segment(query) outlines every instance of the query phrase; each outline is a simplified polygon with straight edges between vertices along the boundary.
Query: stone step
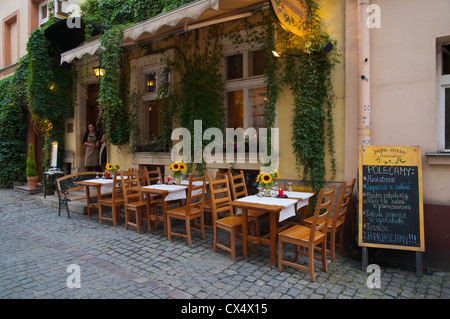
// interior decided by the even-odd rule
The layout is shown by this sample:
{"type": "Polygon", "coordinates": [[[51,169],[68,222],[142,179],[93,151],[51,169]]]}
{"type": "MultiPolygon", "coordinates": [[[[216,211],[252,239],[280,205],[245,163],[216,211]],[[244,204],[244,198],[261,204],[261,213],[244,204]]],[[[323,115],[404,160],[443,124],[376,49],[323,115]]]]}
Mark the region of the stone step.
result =
{"type": "MultiPolygon", "coordinates": [[[[68,203],[69,210],[70,212],[79,213],[85,215],[87,215],[87,204],[85,199],[82,199],[78,200],[72,201],[68,203]]],[[[58,196],[57,194],[49,195],[48,195],[44,198],[43,194],[37,197],[37,198],[39,202],[47,206],[59,208],[59,201],[58,196]]],[[[80,195],[84,195],[84,192],[72,192],[72,195],[75,196],[80,195]]],[[[65,204],[61,209],[61,214],[62,214],[66,213],[66,209],[65,204]]],[[[92,201],[93,202],[97,201],[95,197],[92,201]]]]}

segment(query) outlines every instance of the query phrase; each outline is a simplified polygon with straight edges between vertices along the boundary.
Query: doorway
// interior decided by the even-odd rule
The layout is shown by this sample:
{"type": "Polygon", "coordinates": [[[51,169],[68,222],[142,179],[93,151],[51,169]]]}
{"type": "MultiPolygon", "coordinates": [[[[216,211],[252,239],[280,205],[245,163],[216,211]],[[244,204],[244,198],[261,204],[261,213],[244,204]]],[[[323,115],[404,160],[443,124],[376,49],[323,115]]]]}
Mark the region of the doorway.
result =
{"type": "Polygon", "coordinates": [[[92,122],[95,126],[95,127],[98,132],[102,132],[102,125],[99,120],[99,114],[98,109],[99,105],[98,100],[100,87],[98,83],[87,85],[86,92],[86,126],[85,130],[87,130],[87,126],[92,122]]]}

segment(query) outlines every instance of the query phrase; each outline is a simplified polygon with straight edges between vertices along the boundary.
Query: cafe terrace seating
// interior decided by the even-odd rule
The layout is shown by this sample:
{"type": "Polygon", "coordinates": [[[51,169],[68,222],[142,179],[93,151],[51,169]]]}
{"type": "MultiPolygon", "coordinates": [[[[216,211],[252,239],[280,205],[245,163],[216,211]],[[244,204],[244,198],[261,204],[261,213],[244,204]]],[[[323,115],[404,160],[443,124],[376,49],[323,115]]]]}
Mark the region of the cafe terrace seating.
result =
{"type": "MultiPolygon", "coordinates": [[[[344,180],[342,187],[335,209],[334,214],[331,220],[328,225],[328,232],[330,236],[329,249],[326,250],[330,255],[332,262],[335,262],[335,246],[339,245],[339,249],[342,256],[344,255],[344,229],[346,212],[347,212],[356,179],[353,179],[349,185],[344,180]],[[339,244],[336,241],[336,233],[339,232],[340,238],[339,244]]],[[[311,227],[313,216],[302,221],[302,225],[309,227],[311,227]]]]}
{"type": "Polygon", "coordinates": [[[206,175],[196,178],[191,175],[189,179],[189,185],[187,191],[187,196],[185,205],[167,211],[167,230],[168,240],[170,241],[172,236],[177,236],[187,238],[188,244],[190,246],[192,245],[191,230],[201,232],[203,240],[205,238],[204,215],[203,206],[204,202],[206,183],[206,175]],[[186,228],[186,233],[184,234],[172,232],[171,225],[171,219],[184,220],[186,228]],[[200,217],[200,229],[193,227],[191,229],[191,220],[194,220],[200,217]]]}
{"type": "MultiPolygon", "coordinates": [[[[211,199],[205,199],[204,204],[205,223],[205,227],[208,228],[212,228],[214,223],[213,221],[212,214],[212,204],[211,199]],[[209,223],[207,222],[208,220],[209,222],[209,223]],[[206,217],[211,217],[209,218],[206,217]]],[[[217,170],[215,178],[215,180],[221,179],[230,172],[230,169],[228,169],[225,173],[221,173],[219,172],[221,171],[217,170]]]]}
{"type": "MultiPolygon", "coordinates": [[[[236,175],[228,174],[231,188],[233,197],[233,201],[239,199],[239,198],[248,196],[247,188],[246,186],[244,173],[240,169],[240,173],[236,175]]],[[[260,222],[262,218],[268,216],[268,212],[253,210],[248,210],[248,219],[256,224],[255,225],[256,237],[260,237],[260,222]]]]}
{"type": "Polygon", "coordinates": [[[117,216],[120,211],[120,207],[124,206],[125,202],[122,191],[121,180],[119,177],[120,173],[116,170],[113,177],[113,187],[111,197],[107,198],[103,198],[98,201],[99,223],[102,224],[103,220],[112,221],[115,228],[117,225],[117,216]],[[112,213],[112,217],[104,217],[103,212],[102,206],[106,206],[111,207],[112,213]]]}
{"type": "Polygon", "coordinates": [[[142,224],[143,217],[146,216],[147,223],[149,232],[151,229],[151,224],[150,220],[147,215],[147,204],[146,200],[143,200],[141,192],[140,192],[131,188],[140,186],[139,175],[140,173],[144,173],[136,170],[132,171],[131,170],[127,172],[120,172],[121,176],[122,186],[122,190],[125,202],[124,203],[125,211],[124,209],[125,217],[125,229],[128,229],[128,226],[132,226],[136,228],[137,233],[140,233],[140,227],[142,224]],[[131,216],[131,213],[134,213],[134,216],[131,216]]]}
{"type": "Polygon", "coordinates": [[[217,247],[221,248],[231,253],[231,259],[235,261],[236,249],[235,245],[238,233],[242,226],[242,216],[234,216],[234,211],[232,206],[226,204],[231,201],[231,197],[229,183],[227,175],[225,174],[222,179],[213,180],[209,177],[209,184],[212,208],[213,234],[214,232],[213,246],[213,250],[215,253],[217,247]],[[230,246],[228,247],[218,242],[218,228],[230,232],[230,246]],[[219,219],[218,215],[220,213],[224,213],[224,217],[219,219]]]}
{"type": "Polygon", "coordinates": [[[285,265],[309,271],[311,281],[315,281],[314,263],[314,259],[315,246],[322,245],[321,255],[322,267],[325,272],[327,272],[326,250],[328,223],[333,201],[336,186],[334,184],[331,190],[327,192],[323,189],[320,190],[315,211],[312,220],[311,227],[307,227],[302,225],[296,225],[285,230],[278,234],[278,265],[279,271],[283,271],[283,265],[285,265]],[[294,261],[298,261],[299,249],[300,247],[308,249],[308,267],[288,261],[283,259],[283,244],[286,243],[295,244],[295,257],[294,261]]]}
{"type": "MultiPolygon", "coordinates": [[[[159,196],[155,196],[151,198],[151,203],[149,208],[150,212],[150,216],[148,216],[151,220],[151,222],[154,222],[156,228],[158,225],[158,220],[164,223],[163,216],[158,216],[157,211],[160,206],[162,211],[163,199],[159,196]]],[[[153,170],[148,171],[147,167],[144,167],[145,183],[146,186],[157,184],[158,182],[163,183],[161,175],[161,171],[159,167],[153,170]]],[[[142,183],[141,186],[145,186],[142,183]]],[[[148,229],[151,230],[151,227],[148,229]]]]}

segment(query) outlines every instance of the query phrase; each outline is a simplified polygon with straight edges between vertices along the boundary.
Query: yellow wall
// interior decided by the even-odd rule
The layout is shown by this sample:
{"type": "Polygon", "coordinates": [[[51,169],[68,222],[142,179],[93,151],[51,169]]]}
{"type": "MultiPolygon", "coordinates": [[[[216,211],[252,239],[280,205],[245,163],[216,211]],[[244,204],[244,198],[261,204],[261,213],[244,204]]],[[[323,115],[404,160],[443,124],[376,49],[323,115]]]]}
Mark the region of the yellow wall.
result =
{"type": "MultiPolygon", "coordinates": [[[[330,157],[326,151],[326,181],[342,182],[344,178],[345,144],[345,66],[344,59],[341,57],[332,74],[332,82],[336,98],[333,113],[333,118],[335,137],[335,145],[336,173],[334,177],[331,170],[330,157]]],[[[303,179],[297,173],[291,138],[292,132],[293,98],[288,88],[286,88],[280,93],[277,105],[277,124],[280,130],[280,179],[303,179]]],[[[320,0],[321,15],[327,31],[332,39],[337,40],[337,47],[343,55],[345,48],[345,1],[341,0],[320,0]]]]}

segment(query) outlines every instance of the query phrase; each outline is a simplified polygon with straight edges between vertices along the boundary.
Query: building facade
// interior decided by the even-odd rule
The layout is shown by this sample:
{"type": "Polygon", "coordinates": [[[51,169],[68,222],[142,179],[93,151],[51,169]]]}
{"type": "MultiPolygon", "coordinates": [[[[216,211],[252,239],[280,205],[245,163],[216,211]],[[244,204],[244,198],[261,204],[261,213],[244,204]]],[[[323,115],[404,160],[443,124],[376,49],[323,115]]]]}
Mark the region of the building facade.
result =
{"type": "MultiPolygon", "coordinates": [[[[422,153],[425,238],[424,265],[432,267],[449,268],[450,180],[450,72],[450,22],[446,16],[450,9],[450,2],[445,0],[393,0],[321,0],[320,5],[320,16],[342,55],[332,74],[332,82],[335,95],[333,113],[336,171],[332,174],[330,158],[326,158],[326,187],[357,178],[359,162],[358,152],[362,145],[419,145],[422,153]]],[[[125,29],[121,43],[126,61],[126,85],[130,93],[137,93],[138,115],[134,124],[139,127],[141,144],[150,144],[161,128],[161,110],[164,106],[157,93],[168,60],[176,58],[175,43],[190,38],[201,50],[207,44],[209,26],[225,24],[233,29],[243,19],[254,20],[253,12],[266,9],[266,1],[248,0],[200,0],[125,29]]],[[[224,78],[224,91],[225,127],[263,127],[264,123],[262,108],[267,88],[263,72],[264,64],[261,57],[261,44],[245,41],[238,46],[226,39],[222,43],[222,74],[224,78]]],[[[82,139],[89,123],[99,121],[98,107],[99,79],[90,71],[99,61],[100,41],[95,38],[61,54],[61,63],[78,64],[79,74],[77,104],[74,117],[66,122],[66,138],[65,169],[74,172],[84,170],[84,148],[82,139]]],[[[25,50],[27,37],[45,17],[42,13],[43,1],[8,1],[2,17],[1,77],[7,76],[25,50]]],[[[292,119],[294,98],[288,88],[282,88],[277,100],[275,126],[279,131],[279,157],[280,185],[305,186],[296,166],[296,160],[292,147],[292,119]]],[[[167,174],[172,160],[170,151],[158,152],[128,144],[120,147],[108,145],[108,161],[126,167],[160,166],[167,174]]],[[[251,176],[256,176],[262,164],[246,162],[242,163],[213,163],[207,165],[208,175],[214,176],[217,169],[243,169],[251,176]]],[[[358,210],[353,204],[346,222],[347,247],[357,250],[356,243],[358,210]]],[[[414,259],[407,253],[393,251],[394,259],[399,256],[408,263],[414,259]]],[[[174,73],[171,79],[172,84],[180,80],[174,73]]],[[[354,202],[358,200],[357,191],[354,192],[354,202]]]]}

